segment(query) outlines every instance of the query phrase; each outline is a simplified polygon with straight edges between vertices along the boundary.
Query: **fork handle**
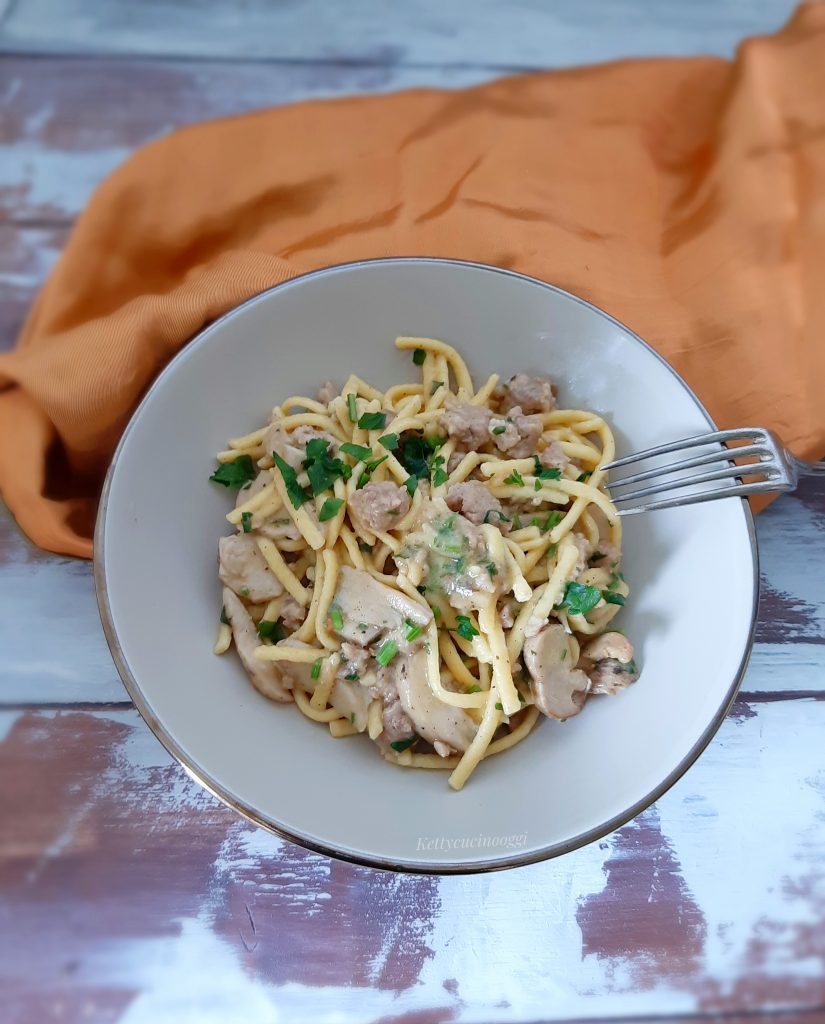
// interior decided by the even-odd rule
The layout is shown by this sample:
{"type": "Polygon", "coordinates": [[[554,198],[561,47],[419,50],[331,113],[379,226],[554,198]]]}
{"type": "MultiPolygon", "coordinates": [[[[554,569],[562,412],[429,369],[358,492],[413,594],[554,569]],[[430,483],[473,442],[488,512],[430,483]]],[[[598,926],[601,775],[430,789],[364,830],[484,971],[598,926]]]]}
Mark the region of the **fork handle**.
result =
{"type": "Polygon", "coordinates": [[[796,459],[798,470],[800,475],[807,476],[814,476],[825,475],[825,461],[818,461],[812,463],[796,459]]]}

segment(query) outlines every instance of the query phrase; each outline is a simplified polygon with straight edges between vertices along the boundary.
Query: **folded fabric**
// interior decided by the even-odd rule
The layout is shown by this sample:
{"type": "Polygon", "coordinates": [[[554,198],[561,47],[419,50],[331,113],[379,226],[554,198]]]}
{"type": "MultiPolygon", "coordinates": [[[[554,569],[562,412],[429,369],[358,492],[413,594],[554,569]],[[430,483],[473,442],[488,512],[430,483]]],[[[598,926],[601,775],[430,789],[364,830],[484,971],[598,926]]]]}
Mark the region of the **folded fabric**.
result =
{"type": "Polygon", "coordinates": [[[28,317],[16,349],[0,357],[0,491],[31,540],[54,551],[89,556],[96,495],[118,437],[141,394],[170,357],[211,319],[264,288],[311,269],[355,259],[395,255],[428,255],[481,261],[536,276],[591,300],[639,333],[677,368],[722,427],[756,424],[772,427],[800,457],[820,458],[825,451],[825,119],[825,6],[807,5],[777,35],[744,41],[733,61],[706,58],[626,61],[603,66],[511,77],[459,92],[420,90],[385,96],[305,103],[186,128],[142,148],[98,188],[28,317]]]}

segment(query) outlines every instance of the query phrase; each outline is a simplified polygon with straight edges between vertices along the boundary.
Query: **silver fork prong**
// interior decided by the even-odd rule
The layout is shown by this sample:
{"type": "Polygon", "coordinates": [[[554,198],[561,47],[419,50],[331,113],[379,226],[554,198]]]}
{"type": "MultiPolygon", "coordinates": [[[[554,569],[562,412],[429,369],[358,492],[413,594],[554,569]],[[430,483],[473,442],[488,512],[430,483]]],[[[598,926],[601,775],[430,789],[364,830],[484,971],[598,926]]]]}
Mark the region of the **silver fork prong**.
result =
{"type": "Polygon", "coordinates": [[[671,508],[708,502],[727,497],[746,497],[752,494],[793,490],[794,486],[792,482],[784,480],[779,481],[773,479],[747,484],[737,485],[725,488],[714,489],[700,494],[684,495],[654,502],[637,507],[617,509],[617,515],[622,516],[633,515],[655,510],[671,508]]]}
{"type": "Polygon", "coordinates": [[[617,480],[609,480],[608,485],[610,490],[622,487],[629,484],[663,476],[667,474],[681,471],[717,462],[727,462],[735,458],[758,456],[769,459],[772,453],[762,445],[752,445],[734,449],[728,449],[720,448],[712,452],[680,462],[672,463],[642,472],[617,480]]]}
{"type": "Polygon", "coordinates": [[[723,443],[729,441],[760,441],[764,443],[768,440],[766,432],[763,428],[742,428],[711,432],[662,445],[615,460],[602,468],[609,471],[645,459],[669,453],[716,442],[723,443]]]}
{"type": "MultiPolygon", "coordinates": [[[[748,476],[767,477],[770,482],[780,476],[780,472],[772,462],[761,462],[746,467],[730,466],[722,469],[666,481],[636,490],[626,494],[615,496],[610,494],[615,505],[621,502],[631,502],[651,495],[674,490],[678,490],[694,485],[734,477],[748,476]]],[[[695,496],[685,496],[686,500],[695,496]]]]}

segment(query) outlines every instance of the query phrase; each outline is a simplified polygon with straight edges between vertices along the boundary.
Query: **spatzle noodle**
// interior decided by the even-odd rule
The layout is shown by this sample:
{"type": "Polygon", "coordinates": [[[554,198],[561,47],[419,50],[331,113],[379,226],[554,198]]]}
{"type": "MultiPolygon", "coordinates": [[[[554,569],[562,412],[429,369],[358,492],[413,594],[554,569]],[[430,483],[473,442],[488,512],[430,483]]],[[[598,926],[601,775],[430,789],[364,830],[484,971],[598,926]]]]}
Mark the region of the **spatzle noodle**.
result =
{"type": "Polygon", "coordinates": [[[237,531],[220,541],[220,576],[224,586],[224,607],[214,652],[221,655],[234,643],[253,684],[270,699],[294,702],[306,718],[325,726],[335,739],[362,733],[377,744],[385,759],[403,767],[450,768],[449,785],[459,790],[482,760],[522,742],[542,714],[561,721],[578,713],[589,695],[615,693],[637,678],[631,644],[608,625],[629,594],[620,568],[621,522],[605,488],[605,466],[614,458],[614,438],[606,422],[592,411],[556,409],[555,388],[544,378],[516,374],[502,385],[494,374],[477,389],[457,349],[439,340],[403,337],[395,341],[421,371],[421,382],[396,384],[383,393],[353,374],[340,391],[325,383],[316,399],[292,395],[274,409],[269,424],[228,441],[212,479],[239,492],[227,520],[237,531]]]}

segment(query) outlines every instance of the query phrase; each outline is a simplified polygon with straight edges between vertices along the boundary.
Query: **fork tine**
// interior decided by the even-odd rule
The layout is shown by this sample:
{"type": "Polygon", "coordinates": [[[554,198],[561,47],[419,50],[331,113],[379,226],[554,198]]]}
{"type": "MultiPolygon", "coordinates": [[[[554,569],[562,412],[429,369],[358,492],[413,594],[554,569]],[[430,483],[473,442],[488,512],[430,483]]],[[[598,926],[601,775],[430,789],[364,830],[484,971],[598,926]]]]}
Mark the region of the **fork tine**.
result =
{"type": "MultiPolygon", "coordinates": [[[[697,484],[734,477],[748,476],[767,477],[769,481],[775,479],[780,475],[778,469],[771,463],[758,463],[749,467],[729,466],[722,469],[666,481],[638,489],[627,494],[615,496],[611,495],[614,504],[621,502],[634,501],[647,496],[667,491],[678,490],[697,484]]],[[[682,500],[687,500],[691,496],[687,496],[682,500]]]]}
{"type": "Polygon", "coordinates": [[[602,468],[612,470],[641,460],[682,450],[692,447],[718,442],[745,440],[753,441],[757,440],[766,441],[765,431],[761,428],[742,428],[729,430],[715,431],[651,448],[613,461],[602,468]]]}
{"type": "Polygon", "coordinates": [[[725,449],[721,448],[710,453],[679,462],[669,464],[617,480],[611,480],[608,485],[611,490],[630,484],[665,475],[669,473],[681,471],[716,462],[728,461],[733,458],[748,457],[754,455],[770,457],[770,451],[762,445],[752,445],[734,449],[725,449]]]}
{"type": "Polygon", "coordinates": [[[664,499],[628,509],[617,509],[617,515],[622,516],[634,515],[659,509],[664,509],[707,502],[727,497],[745,497],[751,494],[792,490],[794,486],[789,481],[778,484],[776,480],[772,479],[749,484],[738,485],[712,490],[699,494],[664,499]]]}

